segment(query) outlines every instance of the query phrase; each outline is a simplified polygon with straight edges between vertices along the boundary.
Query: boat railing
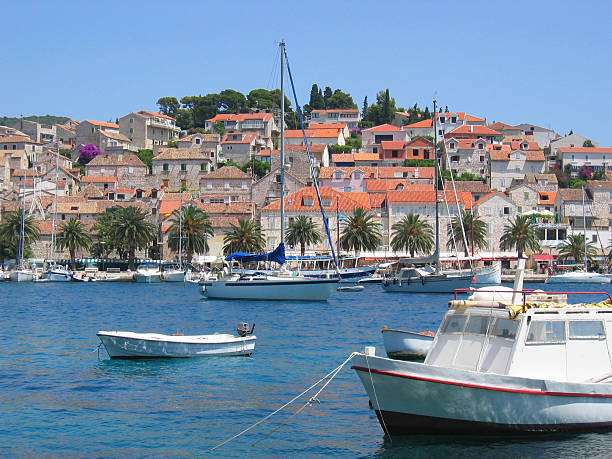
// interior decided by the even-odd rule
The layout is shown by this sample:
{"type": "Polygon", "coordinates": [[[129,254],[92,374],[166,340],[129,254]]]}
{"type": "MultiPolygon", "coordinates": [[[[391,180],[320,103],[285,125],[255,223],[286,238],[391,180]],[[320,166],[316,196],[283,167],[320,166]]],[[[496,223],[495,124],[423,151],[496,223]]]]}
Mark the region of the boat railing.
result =
{"type": "MultiPolygon", "coordinates": [[[[541,293],[555,295],[559,295],[563,294],[568,295],[606,295],[612,303],[612,297],[609,292],[599,291],[559,291],[549,291],[543,292],[532,289],[524,289],[522,290],[487,290],[481,292],[505,294],[513,293],[511,294],[518,293],[522,294],[522,302],[523,312],[526,312],[526,298],[528,294],[541,293]]],[[[454,300],[457,300],[457,295],[463,293],[475,293],[479,291],[468,288],[463,288],[454,290],[454,300]]]]}

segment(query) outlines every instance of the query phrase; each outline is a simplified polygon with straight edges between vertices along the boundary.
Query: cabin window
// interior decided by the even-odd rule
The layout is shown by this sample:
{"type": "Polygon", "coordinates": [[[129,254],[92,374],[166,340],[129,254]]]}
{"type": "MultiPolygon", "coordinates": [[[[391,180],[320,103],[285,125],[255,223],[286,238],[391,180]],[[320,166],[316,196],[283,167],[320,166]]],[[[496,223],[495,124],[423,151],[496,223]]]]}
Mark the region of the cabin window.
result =
{"type": "Polygon", "coordinates": [[[570,321],[568,325],[569,335],[569,339],[604,339],[605,335],[603,327],[603,323],[600,321],[570,321]]]}
{"type": "Polygon", "coordinates": [[[566,337],[565,328],[565,322],[561,321],[532,321],[530,325],[526,341],[526,343],[533,343],[548,344],[561,343],[565,342],[566,337]]]}
{"type": "Polygon", "coordinates": [[[471,316],[466,329],[464,333],[482,335],[486,335],[487,333],[489,322],[489,317],[479,316],[471,316]]]}
{"type": "Polygon", "coordinates": [[[441,334],[460,333],[463,331],[465,324],[467,320],[467,316],[463,315],[453,315],[446,318],[445,322],[441,329],[441,334]]]}
{"type": "Polygon", "coordinates": [[[515,340],[518,328],[518,323],[512,320],[508,319],[497,319],[495,325],[492,330],[491,335],[496,337],[515,340]]]}

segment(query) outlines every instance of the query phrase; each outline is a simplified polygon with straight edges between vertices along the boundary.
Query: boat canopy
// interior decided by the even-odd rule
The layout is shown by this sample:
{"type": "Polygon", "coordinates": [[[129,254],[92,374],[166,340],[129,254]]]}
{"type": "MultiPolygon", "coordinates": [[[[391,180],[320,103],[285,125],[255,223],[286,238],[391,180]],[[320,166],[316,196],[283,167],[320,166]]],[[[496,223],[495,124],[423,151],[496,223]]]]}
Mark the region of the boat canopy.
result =
{"type": "Polygon", "coordinates": [[[275,262],[281,265],[285,263],[285,248],[284,243],[280,243],[278,247],[273,251],[268,253],[262,254],[254,254],[239,252],[233,253],[227,256],[225,259],[227,261],[235,260],[243,262],[247,262],[270,261],[275,262]]]}

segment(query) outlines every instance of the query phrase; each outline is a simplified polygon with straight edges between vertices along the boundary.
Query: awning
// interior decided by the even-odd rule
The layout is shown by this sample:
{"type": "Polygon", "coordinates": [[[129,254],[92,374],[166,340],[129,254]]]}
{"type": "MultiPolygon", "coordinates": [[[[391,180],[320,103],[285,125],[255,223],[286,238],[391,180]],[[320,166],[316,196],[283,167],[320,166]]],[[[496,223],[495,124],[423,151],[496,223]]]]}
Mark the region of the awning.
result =
{"type": "Polygon", "coordinates": [[[550,261],[554,260],[554,259],[553,255],[541,254],[537,254],[532,256],[535,261],[550,261]]]}
{"type": "Polygon", "coordinates": [[[243,262],[268,261],[272,261],[282,265],[285,263],[285,250],[284,243],[280,243],[278,247],[272,252],[263,254],[255,254],[245,253],[239,252],[230,254],[226,257],[226,261],[237,260],[243,262]]]}

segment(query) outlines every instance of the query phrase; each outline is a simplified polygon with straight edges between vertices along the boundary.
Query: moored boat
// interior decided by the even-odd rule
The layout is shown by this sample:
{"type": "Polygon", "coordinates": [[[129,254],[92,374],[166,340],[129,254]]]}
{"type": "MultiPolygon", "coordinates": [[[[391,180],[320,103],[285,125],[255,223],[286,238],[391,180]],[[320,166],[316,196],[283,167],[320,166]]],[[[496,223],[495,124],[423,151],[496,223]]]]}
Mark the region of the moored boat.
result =
{"type": "Polygon", "coordinates": [[[388,292],[419,293],[451,293],[458,289],[467,289],[471,284],[473,279],[472,275],[448,274],[436,274],[424,269],[414,268],[402,268],[396,276],[385,280],[382,284],[383,289],[388,292]]]}
{"type": "Polygon", "coordinates": [[[44,282],[57,282],[70,281],[72,276],[72,272],[68,270],[64,267],[60,265],[56,265],[47,269],[41,276],[38,280],[44,282]]]}
{"type": "Polygon", "coordinates": [[[9,276],[11,282],[32,282],[34,279],[34,275],[33,271],[29,269],[21,268],[22,269],[17,269],[11,272],[9,276]]]}
{"type": "Polygon", "coordinates": [[[559,274],[554,274],[546,279],[545,283],[550,284],[606,284],[611,282],[612,278],[612,274],[604,274],[593,272],[575,271],[559,274]]]}
{"type": "Polygon", "coordinates": [[[149,262],[150,263],[144,263],[138,266],[134,275],[134,280],[138,283],[157,283],[161,282],[161,271],[158,264],[149,262]]]}
{"type": "Polygon", "coordinates": [[[497,434],[501,433],[566,431],[575,432],[612,429],[612,362],[609,350],[612,345],[612,323],[607,318],[612,312],[612,298],[595,304],[562,305],[551,303],[530,304],[508,307],[461,307],[449,310],[437,333],[432,347],[423,363],[394,360],[375,356],[371,349],[353,358],[353,366],[366,390],[383,428],[390,434],[453,433],[497,434]]]}
{"type": "Polygon", "coordinates": [[[140,333],[116,331],[99,331],[97,335],[111,358],[133,359],[138,358],[178,358],[212,356],[248,356],[254,352],[256,337],[252,334],[254,326],[249,330],[249,325],[245,323],[238,326],[238,335],[223,334],[195,335],[186,336],[178,334],[170,335],[151,333],[140,333]]]}
{"type": "Polygon", "coordinates": [[[435,333],[427,331],[425,332],[414,332],[394,329],[390,329],[384,326],[382,332],[385,351],[388,357],[393,359],[408,360],[424,360],[432,346],[435,338],[435,333]]]}

